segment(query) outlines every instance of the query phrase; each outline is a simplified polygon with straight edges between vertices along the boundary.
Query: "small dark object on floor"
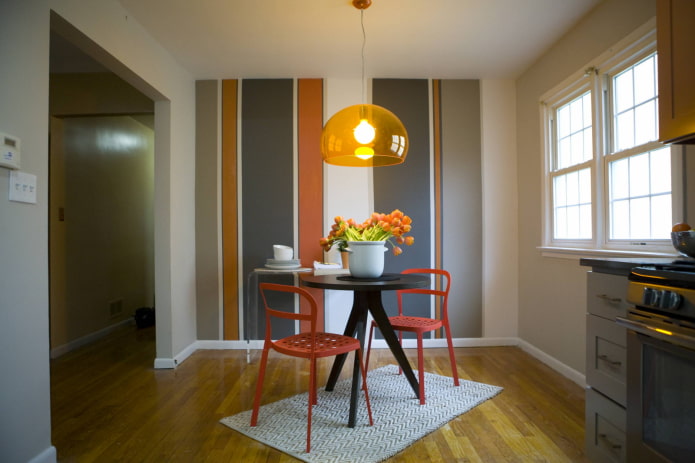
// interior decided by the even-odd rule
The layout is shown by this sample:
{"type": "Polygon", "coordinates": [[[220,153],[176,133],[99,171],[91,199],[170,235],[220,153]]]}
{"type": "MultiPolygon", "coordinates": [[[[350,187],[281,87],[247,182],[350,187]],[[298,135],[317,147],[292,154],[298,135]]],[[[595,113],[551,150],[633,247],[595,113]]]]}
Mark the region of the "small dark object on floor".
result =
{"type": "Polygon", "coordinates": [[[137,325],[138,329],[146,328],[155,324],[155,309],[148,307],[143,307],[136,309],[134,318],[137,325]]]}

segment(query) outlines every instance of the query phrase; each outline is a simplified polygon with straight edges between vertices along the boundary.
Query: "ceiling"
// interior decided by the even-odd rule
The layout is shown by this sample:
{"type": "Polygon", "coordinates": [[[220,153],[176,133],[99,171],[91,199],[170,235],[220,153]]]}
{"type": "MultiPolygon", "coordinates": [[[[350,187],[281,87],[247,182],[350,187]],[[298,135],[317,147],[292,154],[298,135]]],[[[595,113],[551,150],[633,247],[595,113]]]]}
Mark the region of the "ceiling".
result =
{"type": "MultiPolygon", "coordinates": [[[[118,0],[130,16],[137,21],[197,79],[239,78],[320,77],[357,78],[361,76],[362,29],[360,23],[360,11],[351,6],[351,0],[195,0],[118,0]]],[[[364,13],[366,77],[429,78],[484,78],[493,79],[516,78],[601,0],[376,0],[364,13]]]]}

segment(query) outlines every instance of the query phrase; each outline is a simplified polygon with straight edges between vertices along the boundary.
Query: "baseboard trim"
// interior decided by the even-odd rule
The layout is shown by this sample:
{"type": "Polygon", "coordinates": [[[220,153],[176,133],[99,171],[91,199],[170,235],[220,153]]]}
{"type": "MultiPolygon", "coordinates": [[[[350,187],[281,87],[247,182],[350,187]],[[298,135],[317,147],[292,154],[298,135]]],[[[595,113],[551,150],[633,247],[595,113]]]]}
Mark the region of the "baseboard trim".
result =
{"type": "Polygon", "coordinates": [[[196,341],[191,344],[185,348],[178,354],[171,358],[155,358],[154,365],[154,369],[172,369],[176,368],[178,364],[182,363],[184,361],[197,350],[201,348],[197,346],[200,341],[196,341]]]}
{"type": "MultiPolygon", "coordinates": [[[[587,387],[585,375],[573,369],[529,343],[519,338],[513,337],[497,337],[495,338],[456,338],[452,339],[454,347],[491,347],[516,346],[583,388],[587,387]]],[[[191,344],[173,359],[155,359],[155,369],[169,369],[174,368],[197,350],[252,350],[263,349],[263,340],[257,340],[247,341],[243,340],[198,340],[191,344]]],[[[423,339],[423,348],[447,348],[446,339],[440,338],[436,339],[423,339]]],[[[386,342],[382,339],[374,339],[371,348],[382,349],[388,348],[386,342]]],[[[403,348],[417,348],[415,339],[403,339],[403,348]]]]}
{"type": "Polygon", "coordinates": [[[55,446],[50,446],[44,450],[39,454],[27,462],[29,463],[57,463],[57,452],[55,446]]]}
{"type": "Polygon", "coordinates": [[[573,369],[524,340],[519,340],[519,347],[526,352],[551,368],[569,379],[584,389],[586,386],[586,379],[585,375],[573,369]]]}
{"type": "Polygon", "coordinates": [[[61,356],[69,352],[98,340],[106,336],[121,327],[121,326],[133,323],[133,320],[129,318],[92,333],[79,338],[50,350],[50,358],[53,359],[61,356]]]}

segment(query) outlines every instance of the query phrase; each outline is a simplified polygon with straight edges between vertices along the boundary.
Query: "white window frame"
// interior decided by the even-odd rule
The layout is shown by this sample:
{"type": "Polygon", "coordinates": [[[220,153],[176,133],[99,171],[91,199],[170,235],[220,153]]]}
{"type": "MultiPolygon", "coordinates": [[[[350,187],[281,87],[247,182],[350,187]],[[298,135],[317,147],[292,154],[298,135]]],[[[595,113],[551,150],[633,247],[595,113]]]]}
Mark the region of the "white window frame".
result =
{"type": "MultiPolygon", "coordinates": [[[[613,128],[612,116],[605,106],[612,103],[606,81],[625,69],[656,52],[656,24],[652,19],[541,97],[540,108],[542,152],[542,221],[542,244],[539,248],[545,256],[557,257],[603,255],[660,256],[677,254],[668,239],[643,241],[609,239],[608,196],[609,189],[607,169],[612,158],[605,155],[613,150],[608,146],[613,128]],[[591,160],[571,167],[567,170],[580,170],[586,167],[590,168],[592,183],[592,238],[583,240],[555,240],[553,230],[553,178],[559,172],[553,172],[555,127],[550,124],[556,109],[591,90],[592,110],[592,135],[594,155],[591,160]]],[[[671,144],[672,213],[673,223],[681,221],[684,215],[683,161],[681,148],[671,144]]],[[[648,150],[666,146],[657,141],[640,146],[648,150]]]]}

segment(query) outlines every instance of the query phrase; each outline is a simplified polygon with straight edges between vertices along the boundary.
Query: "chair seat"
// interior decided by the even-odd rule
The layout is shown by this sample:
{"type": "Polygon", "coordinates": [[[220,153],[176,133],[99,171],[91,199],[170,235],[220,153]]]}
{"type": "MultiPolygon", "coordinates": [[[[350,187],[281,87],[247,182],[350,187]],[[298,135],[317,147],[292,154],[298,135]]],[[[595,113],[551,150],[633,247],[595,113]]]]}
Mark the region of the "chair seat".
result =
{"type": "Polygon", "coordinates": [[[360,347],[359,341],[355,338],[332,333],[317,332],[313,335],[309,332],[289,336],[276,341],[273,345],[274,349],[285,354],[297,356],[299,354],[308,358],[313,345],[315,349],[315,356],[318,358],[337,355],[355,350],[360,347]]]}
{"type": "Polygon", "coordinates": [[[434,330],[440,328],[442,325],[442,320],[421,317],[405,316],[395,316],[389,317],[389,321],[396,331],[425,332],[434,330]]]}

